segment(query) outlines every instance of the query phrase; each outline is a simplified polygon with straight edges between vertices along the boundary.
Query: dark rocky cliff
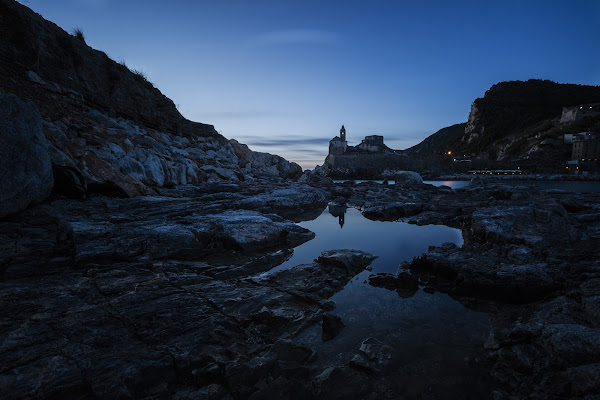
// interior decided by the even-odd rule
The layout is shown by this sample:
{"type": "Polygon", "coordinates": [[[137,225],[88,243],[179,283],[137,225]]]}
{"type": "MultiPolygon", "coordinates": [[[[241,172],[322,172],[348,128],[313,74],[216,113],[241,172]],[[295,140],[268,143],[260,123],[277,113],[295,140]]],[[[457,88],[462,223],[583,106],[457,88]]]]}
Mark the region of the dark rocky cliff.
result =
{"type": "Polygon", "coordinates": [[[0,54],[3,61],[0,65],[0,87],[5,91],[34,100],[44,116],[53,117],[63,116],[67,107],[89,106],[112,117],[122,117],[153,129],[190,136],[219,136],[212,125],[194,123],[183,118],[171,100],[164,95],[141,75],[132,73],[127,67],[112,60],[103,52],[92,49],[82,39],[69,34],[53,23],[46,20],[26,7],[12,0],[0,0],[0,54]],[[39,87],[33,86],[28,71],[33,72],[49,84],[39,87]]]}
{"type": "Polygon", "coordinates": [[[0,0],[0,94],[13,94],[21,98],[33,100],[41,115],[43,132],[48,142],[48,150],[53,167],[56,192],[73,196],[85,196],[87,191],[128,197],[156,192],[157,188],[213,181],[228,181],[297,179],[301,174],[301,167],[278,156],[255,152],[234,140],[228,140],[218,134],[212,125],[189,121],[180,114],[172,101],[165,96],[140,73],[128,69],[124,64],[113,61],[105,54],[86,45],[83,35],[71,35],[26,7],[12,0],[0,0]]]}
{"type": "Polygon", "coordinates": [[[457,145],[464,151],[470,153],[485,153],[490,145],[494,146],[504,139],[512,135],[525,135],[532,131],[543,132],[542,122],[560,118],[563,107],[583,104],[600,102],[600,87],[570,84],[561,84],[546,80],[531,80],[525,82],[521,81],[501,82],[491,87],[485,94],[483,98],[476,99],[473,103],[465,130],[465,134],[457,145]]]}
{"type": "Polygon", "coordinates": [[[442,129],[406,151],[420,160],[424,157],[441,158],[449,150],[455,155],[477,160],[477,167],[515,168],[519,166],[533,172],[555,173],[564,171],[565,162],[571,158],[571,145],[563,143],[563,134],[586,131],[600,131],[600,117],[584,118],[574,123],[564,124],[560,122],[563,107],[600,102],[600,87],[558,83],[533,79],[528,81],[501,82],[491,87],[482,98],[476,99],[472,104],[467,122],[442,129]]]}

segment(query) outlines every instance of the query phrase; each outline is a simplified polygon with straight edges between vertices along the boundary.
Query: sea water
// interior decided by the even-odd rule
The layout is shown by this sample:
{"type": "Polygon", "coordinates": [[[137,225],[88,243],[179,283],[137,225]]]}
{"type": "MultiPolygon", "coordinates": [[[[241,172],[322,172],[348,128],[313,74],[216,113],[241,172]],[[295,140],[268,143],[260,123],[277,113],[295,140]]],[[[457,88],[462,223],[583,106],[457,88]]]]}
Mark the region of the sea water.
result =
{"type": "Polygon", "coordinates": [[[317,351],[322,368],[347,365],[365,339],[373,338],[392,348],[392,363],[383,375],[394,392],[410,398],[417,398],[426,393],[426,398],[483,398],[489,395],[489,374],[485,366],[484,344],[489,335],[490,327],[487,313],[473,311],[444,293],[425,293],[421,287],[413,297],[403,298],[395,291],[369,286],[368,281],[369,274],[381,272],[396,273],[400,264],[424,253],[429,246],[450,242],[460,246],[463,242],[461,230],[440,225],[418,226],[400,222],[369,221],[356,209],[335,207],[326,210],[316,219],[298,224],[316,233],[314,239],[297,247],[289,260],[270,272],[310,262],[319,256],[322,251],[338,249],[356,249],[368,252],[378,257],[371,265],[372,271],[365,270],[357,275],[339,292],[331,298],[337,305],[331,313],[342,318],[345,327],[335,339],[322,343],[320,326],[314,326],[301,333],[295,340],[317,351]]]}

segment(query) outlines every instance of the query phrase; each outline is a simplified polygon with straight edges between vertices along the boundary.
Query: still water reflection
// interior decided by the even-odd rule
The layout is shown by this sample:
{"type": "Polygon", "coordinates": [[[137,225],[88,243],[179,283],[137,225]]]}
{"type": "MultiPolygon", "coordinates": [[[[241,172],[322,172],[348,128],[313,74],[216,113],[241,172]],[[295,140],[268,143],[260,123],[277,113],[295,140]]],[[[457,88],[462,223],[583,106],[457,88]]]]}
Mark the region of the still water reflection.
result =
{"type": "Polygon", "coordinates": [[[307,329],[296,340],[316,350],[319,355],[318,361],[324,367],[347,365],[366,338],[373,338],[392,348],[392,361],[383,376],[372,379],[383,379],[387,388],[401,398],[486,398],[489,394],[489,376],[484,365],[483,345],[489,333],[489,322],[486,314],[474,312],[448,296],[440,293],[428,294],[420,290],[411,298],[402,298],[396,292],[370,286],[367,282],[369,274],[380,272],[396,272],[400,263],[426,252],[428,246],[451,242],[462,246],[463,239],[459,230],[443,226],[417,226],[399,222],[371,221],[365,218],[355,208],[333,207],[314,220],[299,223],[316,233],[316,238],[296,248],[291,259],[276,269],[283,269],[310,262],[323,251],[346,248],[362,250],[379,256],[372,264],[373,272],[364,271],[352,279],[343,290],[332,297],[337,306],[331,313],[342,318],[346,328],[335,339],[323,343],[321,339],[321,328],[317,326],[307,329]]]}
{"type": "Polygon", "coordinates": [[[294,254],[289,260],[271,271],[286,269],[303,263],[307,263],[319,256],[322,251],[336,249],[359,249],[373,254],[379,257],[372,264],[373,272],[396,272],[401,261],[409,261],[427,251],[428,246],[438,246],[445,242],[451,242],[460,246],[463,242],[461,230],[439,225],[419,226],[401,222],[373,221],[364,218],[358,210],[339,206],[326,209],[323,214],[314,220],[298,223],[304,227],[316,233],[315,239],[305,243],[294,249],[294,254]]]}

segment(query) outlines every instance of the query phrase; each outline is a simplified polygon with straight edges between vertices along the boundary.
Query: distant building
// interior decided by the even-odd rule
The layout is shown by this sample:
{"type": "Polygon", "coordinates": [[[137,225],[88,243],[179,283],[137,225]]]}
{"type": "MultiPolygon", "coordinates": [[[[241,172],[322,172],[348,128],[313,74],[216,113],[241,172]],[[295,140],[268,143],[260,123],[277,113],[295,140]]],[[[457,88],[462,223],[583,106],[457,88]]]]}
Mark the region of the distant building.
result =
{"type": "Polygon", "coordinates": [[[367,151],[372,152],[378,152],[385,151],[386,146],[384,144],[384,137],[377,135],[369,135],[371,136],[366,136],[356,148],[367,151]]]}
{"type": "Polygon", "coordinates": [[[598,173],[600,170],[600,141],[597,135],[591,132],[584,132],[586,133],[576,134],[573,144],[571,160],[567,162],[567,171],[571,173],[577,174],[598,173]]]}
{"type": "Polygon", "coordinates": [[[347,151],[346,130],[343,124],[340,130],[340,136],[337,136],[330,140],[329,145],[329,154],[340,155],[338,154],[343,154],[347,151]]]}
{"type": "Polygon", "coordinates": [[[596,134],[592,132],[580,132],[582,133],[578,133],[564,134],[563,139],[564,143],[573,143],[577,141],[584,140],[596,139],[596,134]]]}
{"type": "Polygon", "coordinates": [[[573,145],[572,155],[571,159],[584,162],[587,161],[598,161],[600,151],[599,149],[600,141],[596,138],[588,140],[582,140],[574,142],[573,145]]]}
{"type": "Polygon", "coordinates": [[[325,160],[324,166],[329,176],[335,177],[357,179],[366,179],[380,175],[384,170],[395,169],[408,169],[409,165],[409,157],[399,150],[394,150],[388,147],[384,143],[384,137],[379,135],[374,135],[366,136],[357,146],[349,146],[346,140],[346,131],[344,125],[340,130],[340,136],[337,136],[330,140],[329,145],[329,153],[325,160]]]}
{"type": "Polygon", "coordinates": [[[561,116],[560,123],[566,124],[571,123],[586,117],[592,117],[600,115],[600,103],[594,103],[592,104],[588,104],[580,105],[569,107],[564,107],[561,116]]]}

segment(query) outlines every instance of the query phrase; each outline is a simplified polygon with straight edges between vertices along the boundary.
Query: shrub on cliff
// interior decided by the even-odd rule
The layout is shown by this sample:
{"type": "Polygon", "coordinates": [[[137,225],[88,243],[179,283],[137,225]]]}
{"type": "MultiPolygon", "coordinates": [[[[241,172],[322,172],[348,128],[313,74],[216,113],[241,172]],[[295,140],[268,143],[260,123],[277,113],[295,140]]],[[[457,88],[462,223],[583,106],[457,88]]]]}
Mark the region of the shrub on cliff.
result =
{"type": "Polygon", "coordinates": [[[84,43],[86,43],[85,38],[85,37],[81,28],[77,27],[76,27],[72,30],[71,34],[84,43]]]}

